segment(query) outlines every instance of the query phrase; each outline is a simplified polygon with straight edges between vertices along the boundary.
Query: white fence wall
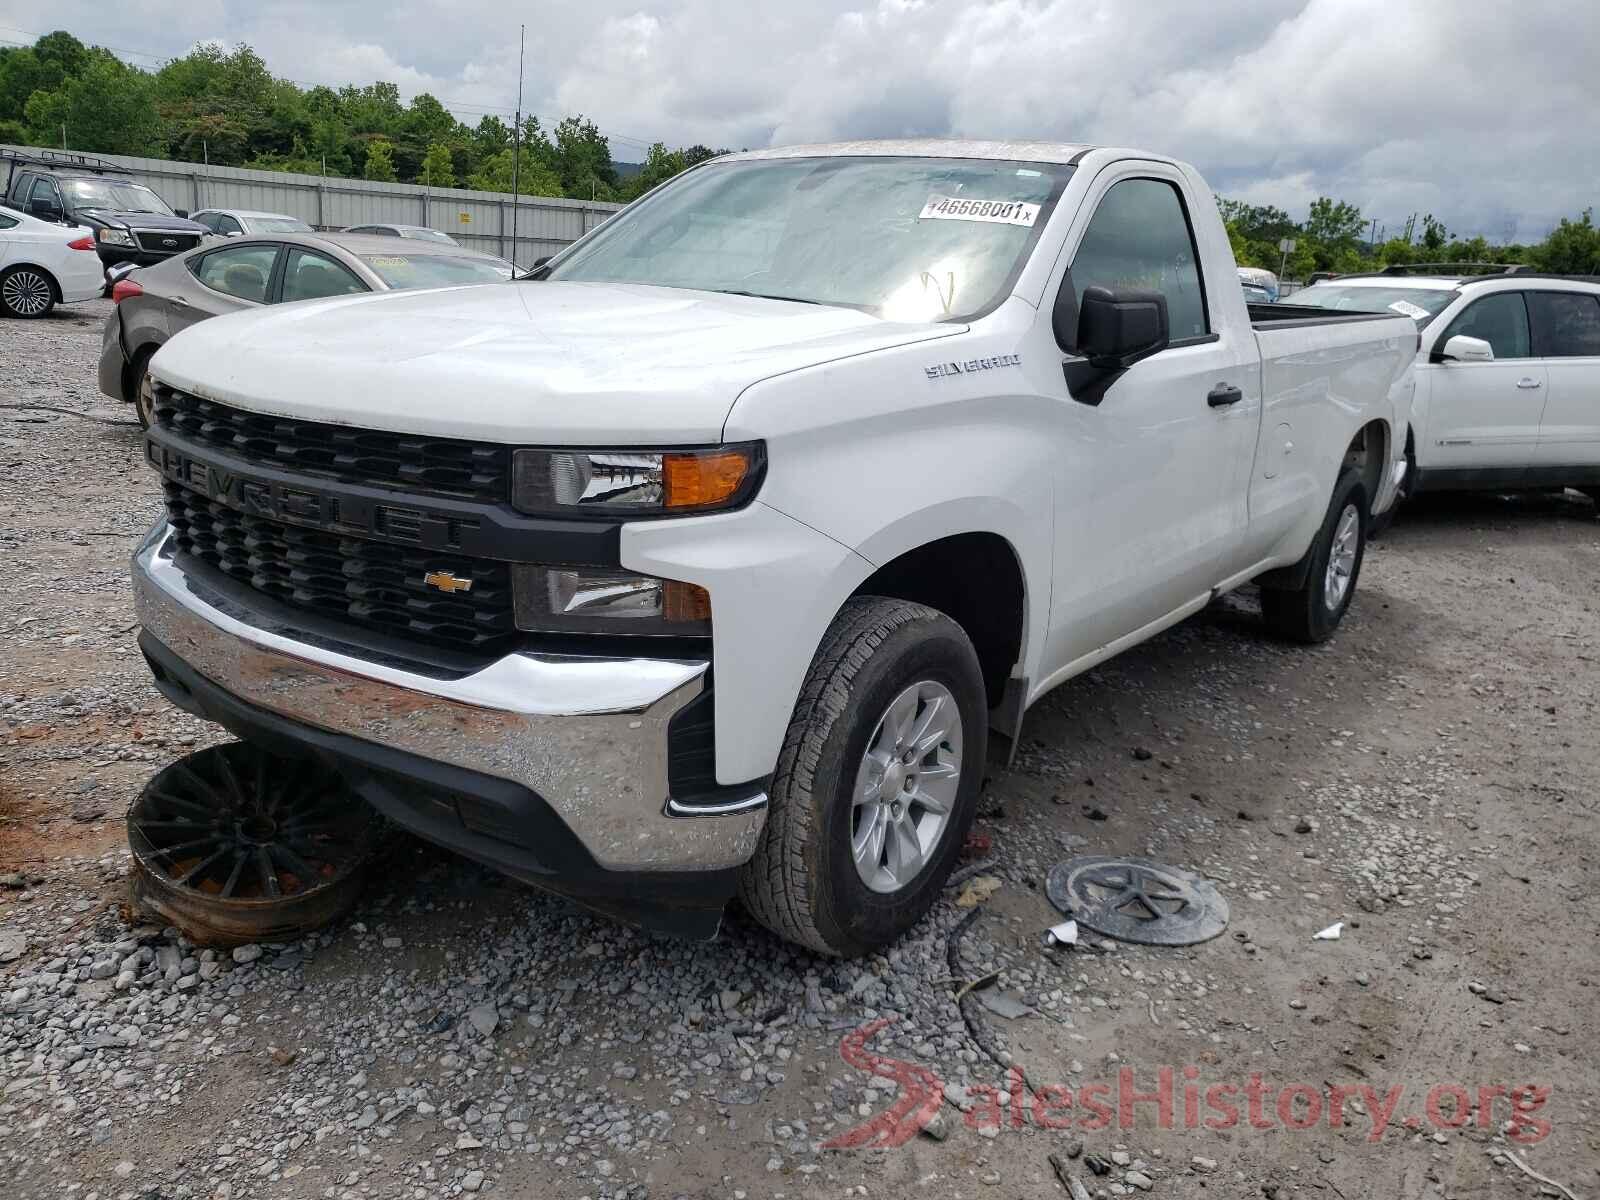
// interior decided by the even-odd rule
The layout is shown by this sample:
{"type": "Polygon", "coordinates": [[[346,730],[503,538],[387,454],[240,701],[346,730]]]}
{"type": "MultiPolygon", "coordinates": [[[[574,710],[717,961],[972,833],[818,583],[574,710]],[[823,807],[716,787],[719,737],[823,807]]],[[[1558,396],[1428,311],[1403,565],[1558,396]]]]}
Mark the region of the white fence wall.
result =
{"type": "MultiPolygon", "coordinates": [[[[320,229],[336,229],[355,224],[383,222],[425,225],[445,231],[467,247],[513,259],[524,266],[571,243],[623,206],[617,204],[542,197],[523,197],[516,206],[516,255],[512,254],[513,205],[509,194],[275,172],[114,155],[93,155],[154,189],[175,209],[232,208],[280,212],[298,217],[320,229]]],[[[0,150],[41,151],[24,147],[0,146],[0,150]]],[[[5,183],[5,172],[0,169],[0,186],[5,183]]]]}

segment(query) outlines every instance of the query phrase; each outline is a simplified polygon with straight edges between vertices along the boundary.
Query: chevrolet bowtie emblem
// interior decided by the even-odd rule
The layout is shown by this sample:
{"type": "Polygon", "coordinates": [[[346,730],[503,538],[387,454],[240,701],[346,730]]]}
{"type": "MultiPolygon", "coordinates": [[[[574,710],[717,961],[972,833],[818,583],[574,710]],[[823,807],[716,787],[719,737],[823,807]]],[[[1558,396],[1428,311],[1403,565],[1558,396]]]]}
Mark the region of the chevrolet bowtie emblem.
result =
{"type": "Polygon", "coordinates": [[[423,580],[424,584],[446,593],[469,592],[473,585],[472,579],[459,577],[447,571],[430,571],[424,575],[423,580]]]}

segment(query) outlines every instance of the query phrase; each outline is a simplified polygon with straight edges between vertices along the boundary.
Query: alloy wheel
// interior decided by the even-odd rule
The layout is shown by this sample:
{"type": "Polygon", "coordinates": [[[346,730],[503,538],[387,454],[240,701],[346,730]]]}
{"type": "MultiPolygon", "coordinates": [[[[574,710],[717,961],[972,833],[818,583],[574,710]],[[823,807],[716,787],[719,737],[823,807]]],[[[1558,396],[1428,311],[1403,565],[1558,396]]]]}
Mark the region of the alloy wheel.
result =
{"type": "Polygon", "coordinates": [[[851,849],[857,872],[868,889],[879,894],[893,893],[910,884],[934,856],[950,824],[958,795],[962,768],[963,731],[960,711],[953,693],[941,683],[925,679],[906,688],[891,702],[878,721],[857,771],[852,801],[851,849]]]}

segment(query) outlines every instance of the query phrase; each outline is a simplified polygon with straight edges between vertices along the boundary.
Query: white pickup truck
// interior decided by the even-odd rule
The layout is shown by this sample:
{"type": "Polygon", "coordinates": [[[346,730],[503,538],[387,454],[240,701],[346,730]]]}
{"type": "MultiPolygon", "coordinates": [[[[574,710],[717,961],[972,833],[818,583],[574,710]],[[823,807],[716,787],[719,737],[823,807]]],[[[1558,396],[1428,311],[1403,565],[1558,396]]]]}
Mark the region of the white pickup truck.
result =
{"type": "Polygon", "coordinates": [[[804,147],[729,155],[683,173],[516,283],[307,302],[209,320],[176,336],[156,354],[148,463],[162,474],[167,512],[133,559],[142,649],[168,698],[265,745],[319,756],[392,820],[463,854],[643,925],[710,937],[734,894],[774,931],[818,951],[851,956],[883,946],[927,911],[958,855],[978,800],[991,726],[1015,738],[1024,710],[1052,688],[1255,580],[1269,630],[1310,643],[1330,635],[1352,601],[1370,515],[1389,505],[1401,472],[1418,336],[1411,318],[1245,305],[1212,194],[1192,167],[1138,152],[1035,142],[903,141],[804,147]]]}

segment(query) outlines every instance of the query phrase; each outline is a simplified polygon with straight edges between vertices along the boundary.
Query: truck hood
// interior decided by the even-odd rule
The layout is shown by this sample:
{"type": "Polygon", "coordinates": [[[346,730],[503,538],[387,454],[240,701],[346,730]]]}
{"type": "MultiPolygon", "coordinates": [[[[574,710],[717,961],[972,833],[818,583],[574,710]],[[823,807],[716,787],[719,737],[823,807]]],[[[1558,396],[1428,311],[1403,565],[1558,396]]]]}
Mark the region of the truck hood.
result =
{"type": "Polygon", "coordinates": [[[422,292],[396,292],[298,303],[213,318],[176,335],[151,362],[154,376],[179,388],[248,410],[392,431],[513,443],[646,445],[718,441],[731,405],[745,388],[765,378],[863,353],[959,333],[963,325],[891,323],[852,309],[634,284],[534,282],[495,284],[422,292]]]}
{"type": "Polygon", "coordinates": [[[144,211],[128,211],[99,208],[84,208],[77,211],[80,217],[98,220],[107,224],[138,229],[168,231],[189,234],[210,232],[206,227],[189,219],[144,211]]]}

